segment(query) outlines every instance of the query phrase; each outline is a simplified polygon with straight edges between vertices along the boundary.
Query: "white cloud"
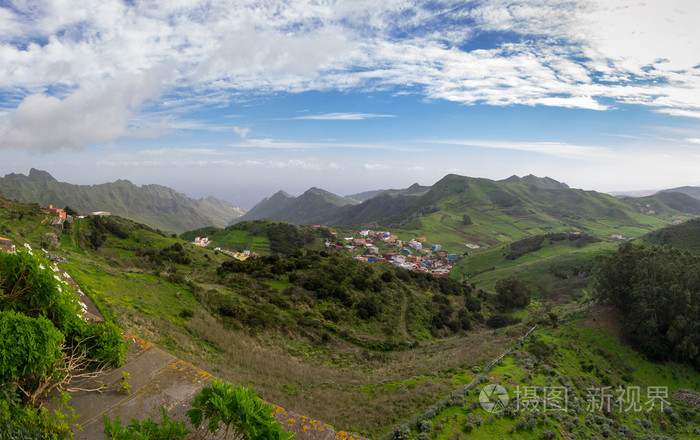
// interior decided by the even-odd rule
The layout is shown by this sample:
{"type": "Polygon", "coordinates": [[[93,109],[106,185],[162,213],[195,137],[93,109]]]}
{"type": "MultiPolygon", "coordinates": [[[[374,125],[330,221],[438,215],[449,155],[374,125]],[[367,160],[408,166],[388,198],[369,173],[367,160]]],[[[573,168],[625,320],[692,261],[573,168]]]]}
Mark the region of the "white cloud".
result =
{"type": "MultiPolygon", "coordinates": [[[[144,101],[165,94],[155,110],[179,114],[191,109],[224,104],[271,92],[378,90],[419,93],[428,98],[471,104],[548,106],[605,110],[619,102],[653,106],[668,114],[694,117],[700,110],[700,50],[699,3],[687,0],[489,0],[432,2],[430,7],[411,0],[340,0],[330,3],[305,0],[283,3],[236,0],[135,2],[78,0],[71,2],[48,0],[40,6],[32,2],[14,2],[12,8],[0,5],[0,77],[1,107],[13,113],[4,123],[2,146],[17,145],[43,151],[58,147],[79,148],[86,143],[103,142],[136,134],[126,121],[137,116],[144,101]],[[137,83],[123,89],[126,99],[108,86],[146,76],[153,79],[147,94],[137,83]],[[484,31],[503,38],[485,43],[478,39],[484,31]],[[166,65],[169,74],[154,78],[147,73],[166,65]],[[45,133],[36,134],[38,126],[46,127],[45,133]],[[111,102],[98,99],[111,95],[111,102]],[[88,91],[98,97],[88,100],[88,91]]],[[[353,120],[392,116],[369,113],[327,113],[298,119],[353,120]]]]}
{"type": "Polygon", "coordinates": [[[364,165],[364,169],[367,170],[386,170],[391,169],[391,166],[386,164],[374,163],[365,163],[364,165]]]}
{"type": "Polygon", "coordinates": [[[656,112],[659,113],[668,114],[674,116],[686,117],[700,119],[700,111],[689,110],[679,109],[657,109],[656,112]]]}
{"type": "Polygon", "coordinates": [[[131,117],[148,100],[156,98],[160,95],[159,73],[154,71],[142,74],[123,74],[116,78],[86,85],[62,100],[45,94],[35,94],[27,96],[14,111],[0,120],[0,147],[23,147],[32,151],[49,151],[59,149],[80,150],[85,144],[107,142],[120,137],[148,137],[157,135],[166,128],[162,125],[140,127],[131,117]]]}
{"type": "Polygon", "coordinates": [[[396,117],[396,115],[373,114],[371,113],[328,113],[324,114],[312,115],[299,116],[292,119],[305,120],[361,120],[373,118],[389,118],[396,117]]]}
{"type": "Polygon", "coordinates": [[[250,131],[250,128],[246,127],[244,128],[236,126],[234,126],[233,129],[234,132],[239,136],[244,139],[246,138],[250,131]]]}
{"type": "Polygon", "coordinates": [[[438,144],[441,144],[491,149],[501,149],[530,152],[565,158],[584,159],[599,161],[603,160],[612,155],[613,151],[606,147],[578,145],[574,145],[560,142],[522,142],[479,140],[460,139],[456,140],[449,140],[433,141],[438,144]]]}

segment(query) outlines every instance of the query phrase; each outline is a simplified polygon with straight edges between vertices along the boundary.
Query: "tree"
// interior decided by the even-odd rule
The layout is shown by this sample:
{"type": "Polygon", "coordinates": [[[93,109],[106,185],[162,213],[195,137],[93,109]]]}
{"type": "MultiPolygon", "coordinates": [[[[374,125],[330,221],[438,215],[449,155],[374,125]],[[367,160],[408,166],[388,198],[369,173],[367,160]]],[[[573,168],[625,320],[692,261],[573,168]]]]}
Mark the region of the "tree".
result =
{"type": "Polygon", "coordinates": [[[518,308],[526,307],[530,303],[531,297],[531,292],[530,287],[518,276],[514,275],[497,281],[495,287],[497,294],[497,300],[501,309],[507,311],[518,308]]]}
{"type": "Polygon", "coordinates": [[[470,216],[466,214],[465,213],[462,217],[463,225],[473,225],[472,220],[470,216]]]}
{"type": "Polygon", "coordinates": [[[75,216],[79,215],[77,211],[76,211],[72,208],[70,206],[66,206],[64,209],[67,215],[74,216],[75,216]]]}

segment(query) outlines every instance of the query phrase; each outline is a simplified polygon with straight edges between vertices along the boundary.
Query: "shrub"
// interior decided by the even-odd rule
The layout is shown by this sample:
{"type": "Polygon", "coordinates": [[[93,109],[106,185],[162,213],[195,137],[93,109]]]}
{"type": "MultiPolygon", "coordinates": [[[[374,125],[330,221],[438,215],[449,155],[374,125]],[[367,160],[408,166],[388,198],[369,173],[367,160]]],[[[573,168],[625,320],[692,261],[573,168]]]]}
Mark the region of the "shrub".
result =
{"type": "Polygon", "coordinates": [[[206,421],[206,428],[212,434],[216,433],[223,424],[227,434],[231,429],[238,436],[246,440],[292,440],[297,434],[284,432],[281,425],[272,416],[273,408],[259,399],[253,389],[220,381],[213,381],[211,387],[205,387],[192,403],[193,409],[187,411],[187,415],[192,425],[198,428],[206,421]]]}
{"type": "Polygon", "coordinates": [[[519,277],[514,275],[497,281],[495,287],[497,294],[497,300],[502,310],[511,310],[515,308],[521,308],[526,307],[530,302],[531,294],[530,287],[519,277]]]}
{"type": "Polygon", "coordinates": [[[0,360],[0,381],[4,382],[13,381],[21,381],[26,378],[41,377],[51,373],[62,357],[61,347],[64,337],[62,333],[48,320],[42,317],[34,318],[12,311],[1,311],[0,316],[0,360]]]}
{"type": "Polygon", "coordinates": [[[186,429],[186,422],[174,422],[168,417],[167,410],[161,406],[162,418],[160,426],[154,422],[149,418],[145,419],[141,422],[132,418],[130,424],[123,427],[117,415],[112,423],[107,416],[103,414],[104,433],[107,437],[113,440],[138,440],[142,439],[155,440],[182,440],[190,431],[186,429]]]}

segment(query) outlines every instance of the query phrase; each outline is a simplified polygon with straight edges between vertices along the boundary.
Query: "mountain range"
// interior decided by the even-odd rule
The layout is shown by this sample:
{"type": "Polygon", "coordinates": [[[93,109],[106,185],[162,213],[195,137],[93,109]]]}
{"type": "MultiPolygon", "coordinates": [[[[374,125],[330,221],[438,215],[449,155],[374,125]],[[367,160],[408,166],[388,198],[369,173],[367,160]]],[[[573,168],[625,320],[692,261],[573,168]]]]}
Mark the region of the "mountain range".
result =
{"type": "MultiPolygon", "coordinates": [[[[264,200],[234,222],[263,219],[287,221],[300,224],[342,225],[355,226],[376,224],[391,228],[412,227],[410,223],[437,216],[439,224],[452,219],[448,224],[461,222],[464,215],[474,217],[474,224],[489,228],[491,224],[507,222],[526,232],[531,222],[550,227],[571,227],[585,229],[610,223],[641,226],[645,229],[655,215],[657,220],[664,216],[667,223],[676,215],[700,215],[700,201],[688,195],[693,187],[682,192],[660,192],[652,196],[638,199],[630,198],[619,199],[603,193],[573,189],[566,184],[547,177],[525,176],[514,176],[498,181],[450,174],[428,188],[416,184],[406,189],[373,191],[342,197],[314,187],[297,198],[281,191],[264,200]]],[[[453,224],[451,228],[458,229],[468,225],[453,224]]]]}
{"type": "Polygon", "coordinates": [[[77,185],[58,181],[47,172],[32,168],[28,175],[11,173],[0,179],[0,191],[5,197],[27,203],[37,203],[42,206],[53,205],[61,208],[68,206],[82,214],[97,211],[107,211],[113,214],[131,219],[165,231],[177,233],[207,226],[225,226],[233,219],[243,214],[244,210],[222,200],[212,197],[195,200],[166,186],[156,185],[148,185],[138,186],[127,180],[118,180],[114,182],[95,185],[77,185]]]}

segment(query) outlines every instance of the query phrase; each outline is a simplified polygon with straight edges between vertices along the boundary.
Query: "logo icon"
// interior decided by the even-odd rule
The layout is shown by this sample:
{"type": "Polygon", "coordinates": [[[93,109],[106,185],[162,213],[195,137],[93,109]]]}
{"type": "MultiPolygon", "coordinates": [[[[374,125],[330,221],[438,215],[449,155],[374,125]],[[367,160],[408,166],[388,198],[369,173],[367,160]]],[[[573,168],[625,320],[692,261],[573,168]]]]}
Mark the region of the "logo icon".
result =
{"type": "Polygon", "coordinates": [[[484,387],[479,396],[479,402],[482,408],[488,412],[493,413],[500,413],[507,407],[509,400],[508,391],[500,385],[495,384],[491,384],[484,387]]]}

